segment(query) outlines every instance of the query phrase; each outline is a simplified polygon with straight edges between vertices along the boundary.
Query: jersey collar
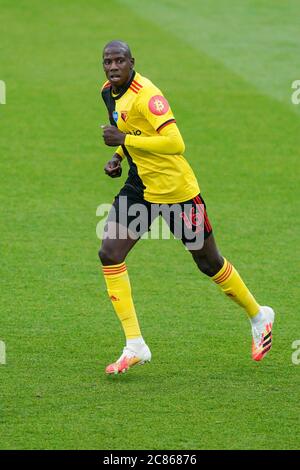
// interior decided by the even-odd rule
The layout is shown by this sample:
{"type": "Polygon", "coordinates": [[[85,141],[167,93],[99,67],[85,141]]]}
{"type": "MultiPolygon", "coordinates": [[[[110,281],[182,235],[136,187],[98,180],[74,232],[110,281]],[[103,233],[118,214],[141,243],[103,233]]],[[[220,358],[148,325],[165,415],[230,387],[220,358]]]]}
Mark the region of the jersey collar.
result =
{"type": "Polygon", "coordinates": [[[126,92],[130,86],[136,75],[136,73],[133,69],[132,74],[130,80],[122,87],[120,93],[116,95],[113,95],[112,92],[112,86],[111,89],[111,93],[115,101],[121,98],[126,92]]]}

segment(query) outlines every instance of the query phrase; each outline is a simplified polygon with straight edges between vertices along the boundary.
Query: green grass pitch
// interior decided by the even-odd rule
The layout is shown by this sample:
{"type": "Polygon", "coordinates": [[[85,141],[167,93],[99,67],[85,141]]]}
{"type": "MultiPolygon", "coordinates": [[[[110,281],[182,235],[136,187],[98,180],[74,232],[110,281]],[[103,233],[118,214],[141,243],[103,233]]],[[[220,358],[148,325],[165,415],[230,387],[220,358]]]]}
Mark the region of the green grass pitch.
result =
{"type": "Polygon", "coordinates": [[[298,29],[300,12],[297,1],[261,0],[214,0],[207,2],[176,0],[71,1],[0,0],[1,29],[0,78],[6,85],[6,105],[0,105],[1,291],[0,338],[6,345],[7,364],[0,366],[0,449],[296,449],[299,445],[299,403],[300,365],[292,364],[292,342],[300,339],[297,270],[297,204],[299,200],[300,106],[291,104],[292,82],[300,78],[298,29]],[[186,144],[186,155],[199,180],[220,250],[237,268],[260,303],[273,306],[277,313],[272,351],[262,363],[252,362],[250,328],[246,315],[198,271],[179,241],[141,241],[127,259],[134,297],[143,333],[154,354],[152,363],[115,378],[104,376],[104,366],[119,355],[124,344],[121,329],[107,298],[97,256],[96,209],[101,202],[110,203],[127,175],[113,181],[105,176],[102,169],[112,151],[103,145],[99,126],[108,119],[98,91],[104,79],[100,62],[102,46],[113,38],[127,40],[135,54],[137,70],[157,83],[170,101],[186,144]]]}

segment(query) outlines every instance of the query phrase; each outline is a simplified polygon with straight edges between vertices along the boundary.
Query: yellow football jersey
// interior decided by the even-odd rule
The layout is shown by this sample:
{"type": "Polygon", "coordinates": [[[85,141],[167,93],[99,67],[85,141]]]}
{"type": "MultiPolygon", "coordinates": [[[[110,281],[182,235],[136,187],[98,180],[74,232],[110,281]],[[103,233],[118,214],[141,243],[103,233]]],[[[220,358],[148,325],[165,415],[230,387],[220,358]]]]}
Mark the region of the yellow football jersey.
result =
{"type": "MultiPolygon", "coordinates": [[[[183,202],[193,198],[200,192],[196,178],[190,166],[183,155],[164,154],[130,146],[131,137],[126,137],[124,146],[118,148],[117,153],[128,158],[129,170],[127,183],[133,185],[141,194],[146,201],[157,203],[172,203],[183,202]]],[[[168,102],[159,89],[149,80],[138,73],[134,72],[131,79],[118,95],[113,95],[110,83],[106,82],[102,88],[102,96],[108,110],[110,123],[117,126],[120,131],[132,136],[149,137],[159,136],[159,132],[167,125],[176,122],[168,102]]]]}

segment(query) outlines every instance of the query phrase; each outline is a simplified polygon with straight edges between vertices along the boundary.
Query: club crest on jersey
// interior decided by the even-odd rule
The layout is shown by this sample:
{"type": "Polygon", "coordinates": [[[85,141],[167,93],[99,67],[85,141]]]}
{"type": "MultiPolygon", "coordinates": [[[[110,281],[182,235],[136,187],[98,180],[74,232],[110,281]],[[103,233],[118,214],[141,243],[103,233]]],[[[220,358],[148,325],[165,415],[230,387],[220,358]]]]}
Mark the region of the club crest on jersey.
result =
{"type": "Polygon", "coordinates": [[[168,102],[163,96],[159,95],[154,95],[149,101],[148,105],[149,109],[153,114],[158,115],[163,115],[167,113],[170,107],[168,102]]]}
{"type": "Polygon", "coordinates": [[[118,112],[117,111],[113,111],[112,115],[115,122],[117,123],[118,119],[118,112]]]}
{"type": "Polygon", "coordinates": [[[128,112],[126,111],[122,111],[121,113],[121,117],[124,122],[126,122],[128,118],[128,112]]]}

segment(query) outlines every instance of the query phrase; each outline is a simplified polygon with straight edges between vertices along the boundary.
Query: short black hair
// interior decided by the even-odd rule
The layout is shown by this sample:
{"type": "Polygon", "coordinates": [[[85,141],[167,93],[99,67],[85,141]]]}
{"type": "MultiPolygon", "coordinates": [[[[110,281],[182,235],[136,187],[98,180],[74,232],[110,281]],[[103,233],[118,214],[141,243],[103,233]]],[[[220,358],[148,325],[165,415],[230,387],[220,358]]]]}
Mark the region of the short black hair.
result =
{"type": "Polygon", "coordinates": [[[103,55],[104,53],[104,51],[109,47],[119,47],[119,48],[124,50],[126,56],[131,59],[132,57],[131,51],[129,46],[126,42],[119,40],[113,40],[106,44],[103,50],[103,55]]]}

